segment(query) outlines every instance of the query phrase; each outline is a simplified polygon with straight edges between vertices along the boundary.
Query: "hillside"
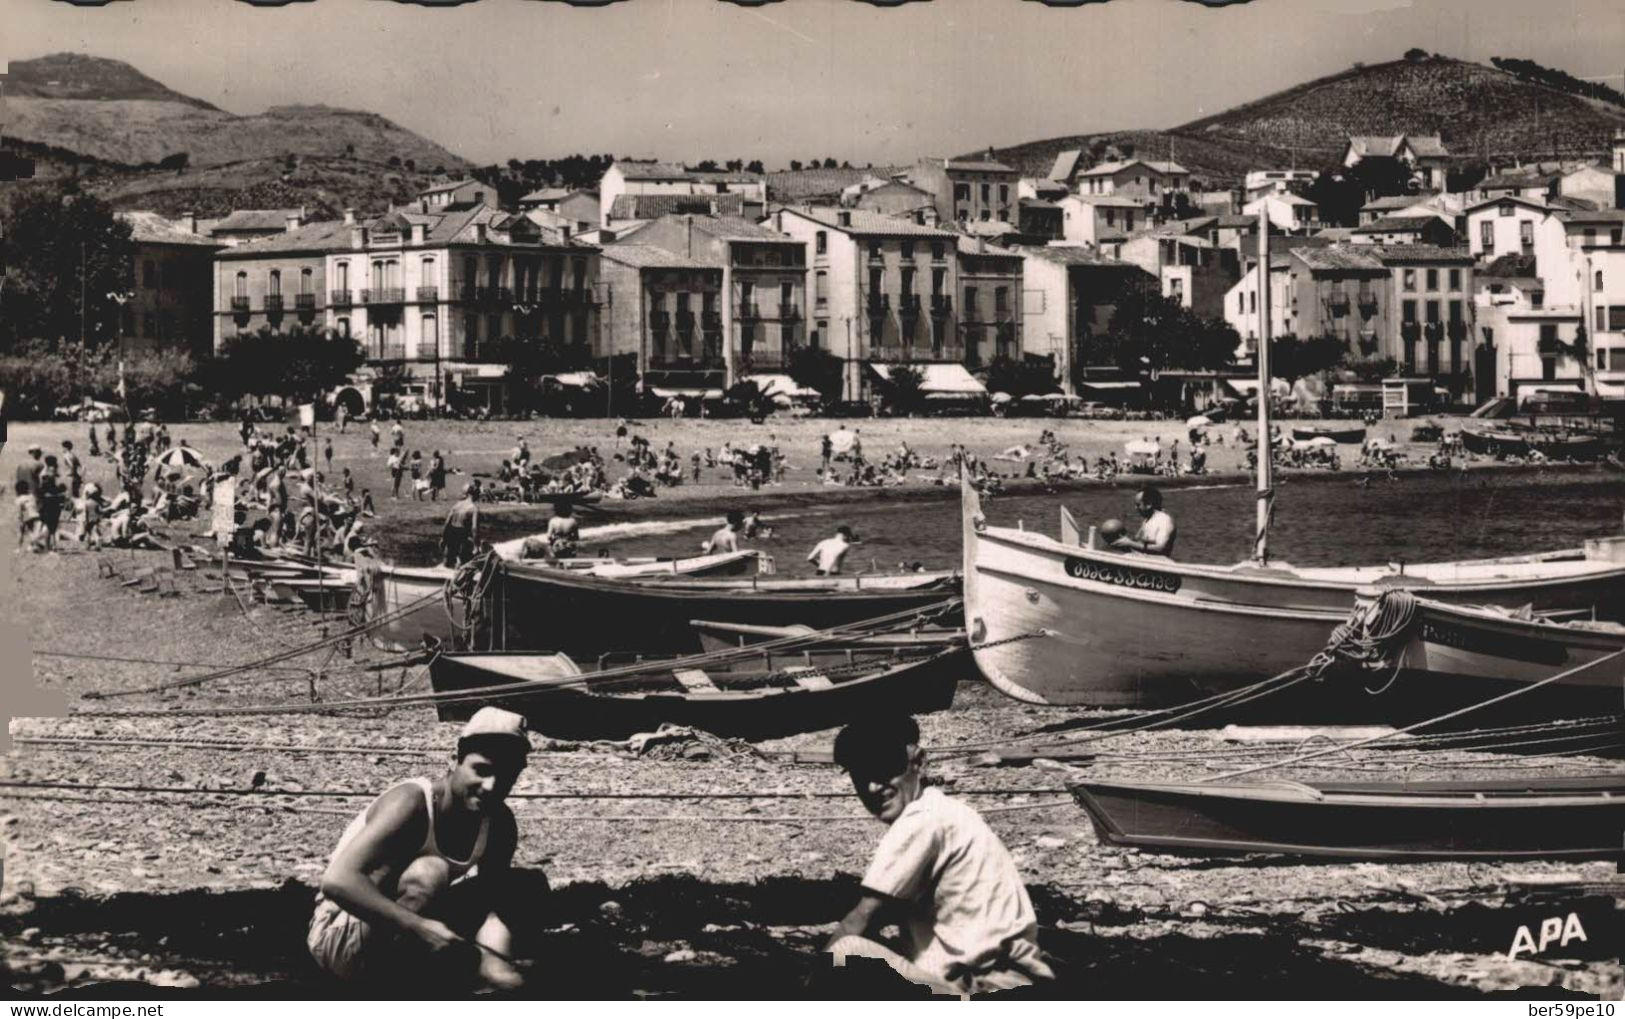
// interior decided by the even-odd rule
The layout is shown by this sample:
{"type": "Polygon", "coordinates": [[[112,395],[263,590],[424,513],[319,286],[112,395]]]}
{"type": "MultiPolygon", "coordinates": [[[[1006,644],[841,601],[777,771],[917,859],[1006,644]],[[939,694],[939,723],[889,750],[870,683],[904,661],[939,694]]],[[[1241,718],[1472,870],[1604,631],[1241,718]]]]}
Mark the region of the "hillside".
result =
{"type": "Polygon", "coordinates": [[[154,210],[173,217],[188,211],[203,217],[221,216],[235,208],[288,208],[302,206],[334,217],[349,207],[365,215],[384,212],[390,204],[406,203],[436,179],[422,167],[415,171],[340,156],[301,158],[296,169],[288,170],[282,159],[259,159],[188,170],[183,173],[157,171],[104,175],[84,181],[85,188],[121,210],[154,210]]]}
{"type": "Polygon", "coordinates": [[[884,178],[893,173],[905,171],[908,167],[880,167],[867,168],[812,168],[771,172],[766,176],[771,200],[786,202],[816,202],[837,198],[842,190],[871,176],[884,178]]]}
{"type": "Polygon", "coordinates": [[[5,136],[83,154],[106,162],[139,165],[186,152],[192,167],[295,156],[349,156],[366,163],[410,162],[426,170],[462,171],[467,164],[454,154],[376,114],[315,105],[274,107],[256,115],[237,116],[171,91],[120,61],[67,54],[12,63],[7,88],[5,136]]]}
{"type": "Polygon", "coordinates": [[[217,112],[217,108],[201,100],[178,93],[148,77],[124,62],[74,53],[59,53],[31,60],[10,62],[8,72],[0,77],[4,84],[4,93],[9,99],[26,98],[94,100],[151,100],[175,102],[217,112]]]}
{"type": "Polygon", "coordinates": [[[1166,159],[1172,142],[1173,158],[1204,180],[1220,186],[1236,185],[1247,170],[1290,164],[1313,167],[1337,160],[1350,134],[1438,133],[1454,155],[1467,159],[1549,158],[1552,153],[1598,155],[1607,151],[1614,128],[1625,126],[1625,108],[1567,93],[1492,67],[1441,57],[1360,66],[1302,84],[1166,131],[1116,132],[1049,139],[996,150],[999,157],[1027,174],[1046,174],[1058,152],[1076,148],[1104,153],[1106,145],[1132,144],[1136,155],[1166,159]]]}
{"type": "Polygon", "coordinates": [[[1337,154],[1350,134],[1438,133],[1454,154],[1465,157],[1534,156],[1606,152],[1615,127],[1625,126],[1625,108],[1569,94],[1492,67],[1441,57],[1413,61],[1403,60],[1357,68],[1313,81],[1178,127],[1176,133],[1224,142],[1287,143],[1327,155],[1337,154]]]}

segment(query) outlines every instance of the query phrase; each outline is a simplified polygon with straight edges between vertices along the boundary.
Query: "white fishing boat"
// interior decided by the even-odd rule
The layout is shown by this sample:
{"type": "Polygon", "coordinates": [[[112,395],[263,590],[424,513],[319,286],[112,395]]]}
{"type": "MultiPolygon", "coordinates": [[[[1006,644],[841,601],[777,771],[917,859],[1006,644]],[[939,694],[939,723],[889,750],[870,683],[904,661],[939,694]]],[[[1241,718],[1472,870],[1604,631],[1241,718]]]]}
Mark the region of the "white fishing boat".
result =
{"type": "MultiPolygon", "coordinates": [[[[1146,707],[1189,700],[1191,696],[1255,682],[1305,664],[1326,645],[1333,629],[1349,615],[1361,588],[1405,587],[1445,603],[1534,607],[1538,610],[1617,610],[1625,585],[1625,538],[1588,542],[1584,549],[1468,561],[1362,567],[1297,568],[1267,559],[1270,458],[1258,459],[1259,514],[1255,559],[1235,565],[1205,565],[1100,547],[1091,530],[1083,540],[1063,509],[1061,539],[1013,527],[989,527],[981,516],[977,494],[968,483],[962,485],[965,616],[978,667],[994,686],[1010,696],[1032,703],[1146,707]]],[[[1268,353],[1260,353],[1260,392],[1269,393],[1268,353]]],[[[1268,400],[1261,400],[1258,434],[1270,434],[1268,400]]],[[[1269,350],[1266,322],[1259,350],[1269,350]]]]}

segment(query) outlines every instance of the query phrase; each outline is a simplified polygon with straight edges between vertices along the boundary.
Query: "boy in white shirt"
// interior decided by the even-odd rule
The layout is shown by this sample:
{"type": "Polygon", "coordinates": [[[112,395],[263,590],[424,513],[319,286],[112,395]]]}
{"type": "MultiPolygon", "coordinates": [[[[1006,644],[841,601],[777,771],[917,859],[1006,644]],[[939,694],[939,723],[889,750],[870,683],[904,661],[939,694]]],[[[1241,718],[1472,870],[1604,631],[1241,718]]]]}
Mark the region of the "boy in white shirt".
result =
{"type": "Polygon", "coordinates": [[[924,785],[924,758],[917,724],[908,716],[886,716],[846,726],[836,738],[834,760],[848,772],[862,804],[888,827],[864,876],[862,898],[840,923],[827,948],[841,967],[850,956],[880,959],[910,981],[931,987],[935,992],[964,995],[1020,987],[1055,978],[1038,949],[1036,917],[1029,896],[1008,850],[973,808],[924,785]],[[878,931],[893,921],[901,928],[903,944],[895,948],[877,941],[878,931]]]}

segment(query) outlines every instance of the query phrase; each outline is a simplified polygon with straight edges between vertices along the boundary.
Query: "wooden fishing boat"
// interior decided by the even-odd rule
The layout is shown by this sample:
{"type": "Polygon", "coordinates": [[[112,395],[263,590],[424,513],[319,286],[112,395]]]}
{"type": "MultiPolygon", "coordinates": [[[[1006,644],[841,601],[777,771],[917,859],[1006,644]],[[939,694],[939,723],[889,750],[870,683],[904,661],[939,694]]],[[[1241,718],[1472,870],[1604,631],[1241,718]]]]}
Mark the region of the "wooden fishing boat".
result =
{"type": "Polygon", "coordinates": [[[969,672],[964,650],[948,650],[922,657],[882,654],[840,669],[747,660],[722,671],[715,667],[701,668],[686,659],[642,663],[635,671],[617,670],[604,676],[582,671],[575,661],[563,654],[489,653],[450,653],[437,656],[430,665],[431,684],[437,694],[461,694],[460,698],[436,703],[441,720],[460,721],[484,705],[497,705],[525,715],[532,729],[551,737],[578,739],[617,739],[655,730],[663,723],[691,726],[720,736],[757,740],[823,730],[882,712],[925,713],[950,707],[957,681],[969,672]]]}
{"type": "MultiPolygon", "coordinates": [[[[391,567],[368,557],[365,572],[357,571],[355,584],[361,596],[355,602],[365,610],[357,614],[356,623],[387,619],[368,634],[377,647],[399,651],[423,646],[425,638],[452,646],[457,636],[465,632],[466,605],[458,600],[438,597],[457,573],[448,567],[391,567]]],[[[668,559],[651,557],[635,559],[574,558],[543,566],[539,561],[529,567],[550,572],[629,579],[641,577],[699,577],[759,569],[765,558],[755,550],[668,559]]]]}
{"type": "Polygon", "coordinates": [[[1223,784],[1084,782],[1070,788],[1088,814],[1102,840],[1114,845],[1200,853],[1263,852],[1364,859],[1571,858],[1620,856],[1625,820],[1625,773],[1604,776],[1475,781],[1270,782],[1223,784]]]}
{"type": "MultiPolygon", "coordinates": [[[[1364,592],[1348,623],[1350,633],[1364,649],[1358,663],[1368,681],[1354,685],[1351,696],[1370,705],[1397,704],[1415,718],[1426,718],[1445,709],[1472,704],[1540,683],[1563,672],[1571,674],[1504,702],[1506,711],[1523,722],[1561,717],[1566,713],[1611,713],[1625,707],[1625,625],[1586,619],[1564,620],[1518,611],[1445,603],[1404,591],[1364,592]]],[[[1483,714],[1473,713],[1473,724],[1482,724],[1483,714]]]]}
{"type": "Polygon", "coordinates": [[[1366,436],[1366,428],[1362,426],[1346,427],[1320,426],[1300,426],[1292,428],[1292,438],[1297,441],[1306,441],[1324,437],[1341,444],[1362,444],[1366,436]]]}
{"type": "MultiPolygon", "coordinates": [[[[1063,540],[1014,528],[987,526],[974,488],[962,479],[964,614],[977,665],[990,682],[1008,695],[1034,703],[1115,706],[1152,706],[1186,701],[1198,695],[1257,682],[1309,663],[1353,607],[1357,591],[1367,587],[1413,587],[1442,602],[1531,606],[1539,610],[1594,609],[1606,614],[1621,611],[1625,566],[1603,542],[1588,543],[1586,549],[1473,561],[1367,567],[1298,568],[1268,559],[1272,458],[1258,457],[1256,466],[1259,497],[1254,560],[1232,566],[1202,565],[1086,545],[1063,509],[1063,540]]],[[[1270,393],[1268,314],[1260,314],[1259,392],[1270,393]]],[[[1271,435],[1269,400],[1260,400],[1257,435],[1271,435]]],[[[1267,224],[1260,220],[1260,238],[1267,239],[1267,224]]]]}
{"type": "Polygon", "coordinates": [[[1608,453],[1612,445],[1607,437],[1593,433],[1575,432],[1556,434],[1536,432],[1529,439],[1530,448],[1549,460],[1590,461],[1601,459],[1608,453]]]}
{"type": "MultiPolygon", "coordinates": [[[[899,653],[927,653],[967,643],[963,628],[932,625],[903,630],[855,631],[832,634],[818,642],[816,653],[829,658],[890,649],[899,653]]],[[[702,649],[707,652],[736,650],[767,642],[782,641],[815,633],[812,627],[801,624],[785,626],[763,625],[691,619],[690,625],[699,637],[702,649]]],[[[795,651],[798,656],[816,652],[795,651]]]]}
{"type": "MultiPolygon", "coordinates": [[[[820,630],[901,612],[928,610],[959,595],[959,577],[952,571],[818,577],[759,576],[746,579],[608,579],[494,559],[488,577],[482,580],[481,619],[474,647],[487,650],[551,650],[574,654],[597,654],[607,642],[627,651],[648,654],[684,654],[700,651],[701,643],[690,621],[697,618],[736,623],[782,626],[800,623],[820,630]]],[[[957,608],[938,622],[952,626],[960,620],[957,608]]]]}
{"type": "Polygon", "coordinates": [[[338,583],[331,579],[296,578],[272,581],[270,585],[279,595],[298,599],[315,612],[346,612],[354,590],[353,571],[346,571],[353,574],[348,582],[338,583]]]}
{"type": "Polygon", "coordinates": [[[1470,453],[1483,456],[1500,457],[1527,456],[1531,447],[1527,436],[1523,433],[1509,429],[1481,429],[1463,428],[1460,434],[1462,445],[1470,453]]]}
{"type": "Polygon", "coordinates": [[[1000,691],[1033,703],[1143,706],[1178,703],[1199,695],[1251,683],[1308,663],[1350,613],[1362,588],[1401,587],[1444,602],[1617,612],[1625,585],[1625,564],[1614,561],[1606,543],[1593,542],[1584,549],[1470,561],[1366,567],[1295,568],[1285,564],[1198,565],[1158,557],[1091,548],[1028,531],[982,524],[975,490],[964,486],[965,616],[973,644],[978,668],[1000,691]]]}

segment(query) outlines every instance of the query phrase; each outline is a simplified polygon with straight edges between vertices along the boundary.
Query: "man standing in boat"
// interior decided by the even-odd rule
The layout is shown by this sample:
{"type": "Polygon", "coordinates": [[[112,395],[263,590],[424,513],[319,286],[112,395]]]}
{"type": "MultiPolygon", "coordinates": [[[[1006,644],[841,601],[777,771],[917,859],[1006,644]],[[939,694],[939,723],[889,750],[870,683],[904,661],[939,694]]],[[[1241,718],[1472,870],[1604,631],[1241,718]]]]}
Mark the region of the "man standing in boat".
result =
{"type": "Polygon", "coordinates": [[[465,484],[462,498],[452,506],[444,523],[442,541],[445,566],[454,568],[472,559],[478,546],[479,513],[476,501],[478,492],[477,483],[465,484]]]}
{"type": "Polygon", "coordinates": [[[888,827],[863,878],[860,902],[842,919],[826,949],[840,967],[853,957],[880,959],[906,979],[942,993],[965,995],[1015,988],[1055,978],[1038,949],[1036,918],[1028,892],[1006,847],[974,809],[925,784],[925,762],[917,723],[909,716],[884,716],[851,724],[840,732],[834,746],[834,761],[847,772],[864,807],[888,827]],[[903,942],[895,948],[877,940],[882,927],[896,922],[903,942]]]}
{"type": "Polygon", "coordinates": [[[1149,485],[1142,488],[1136,496],[1136,510],[1144,522],[1134,537],[1120,537],[1111,543],[1112,548],[1125,551],[1136,551],[1144,553],[1171,557],[1176,537],[1176,529],[1173,519],[1163,508],[1163,498],[1159,489],[1149,485]]]}
{"type": "Polygon", "coordinates": [[[517,840],[516,820],[504,801],[526,763],[529,747],[523,716],[488,705],[475,713],[462,729],[451,768],[437,779],[411,778],[390,788],[352,820],[342,835],[320,883],[320,893],[307,937],[307,948],[322,970],[339,979],[398,987],[403,980],[444,988],[446,981],[506,989],[521,987],[524,977],[513,964],[513,936],[502,912],[521,902],[510,867],[517,840]]]}
{"type": "Polygon", "coordinates": [[[545,537],[551,557],[555,559],[571,558],[575,556],[579,539],[579,523],[575,517],[573,501],[569,498],[561,497],[554,502],[554,516],[550,519],[545,533],[545,537]]]}

